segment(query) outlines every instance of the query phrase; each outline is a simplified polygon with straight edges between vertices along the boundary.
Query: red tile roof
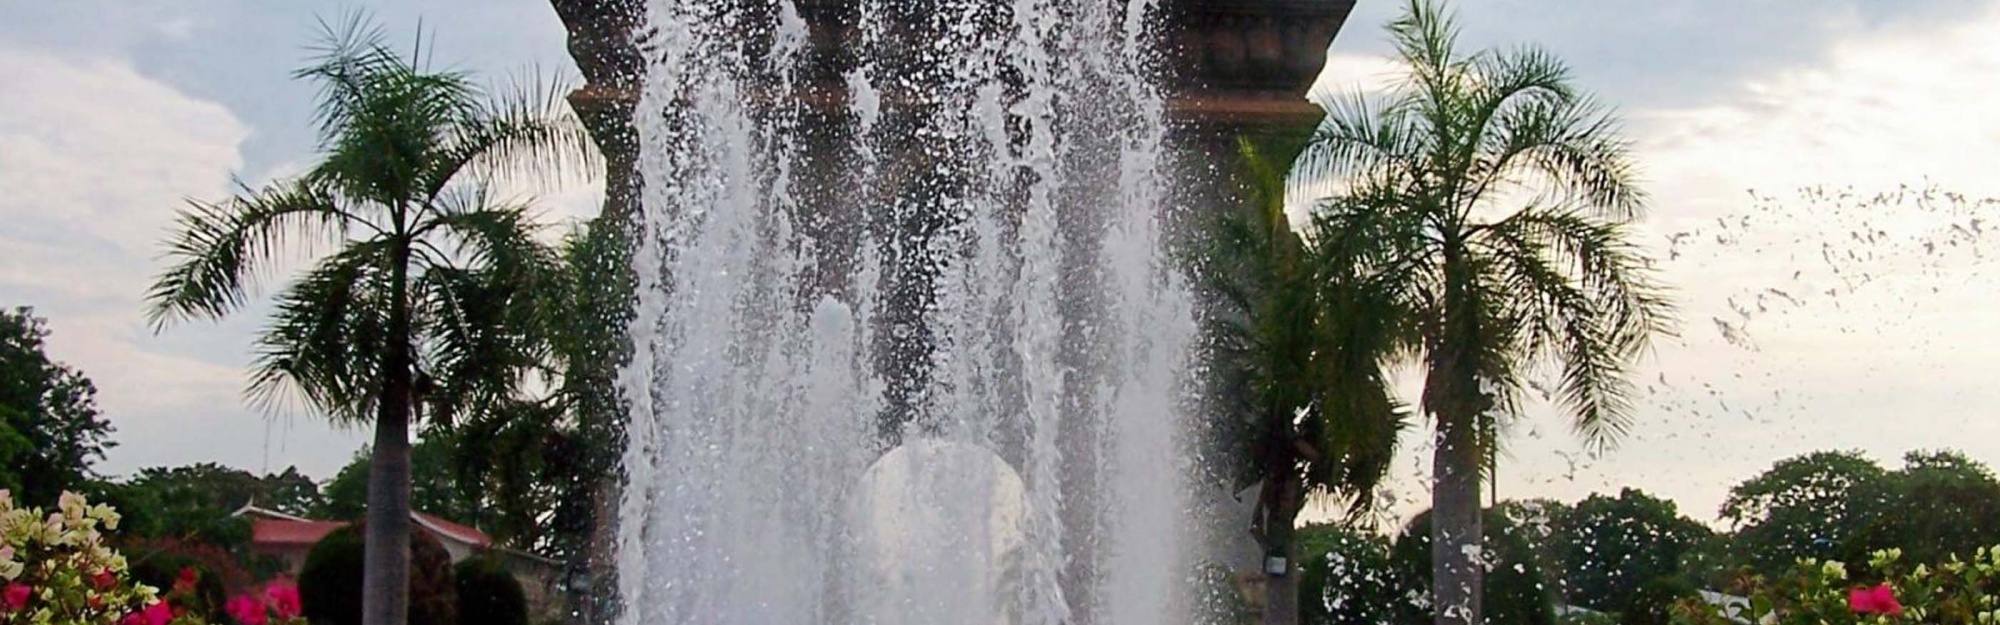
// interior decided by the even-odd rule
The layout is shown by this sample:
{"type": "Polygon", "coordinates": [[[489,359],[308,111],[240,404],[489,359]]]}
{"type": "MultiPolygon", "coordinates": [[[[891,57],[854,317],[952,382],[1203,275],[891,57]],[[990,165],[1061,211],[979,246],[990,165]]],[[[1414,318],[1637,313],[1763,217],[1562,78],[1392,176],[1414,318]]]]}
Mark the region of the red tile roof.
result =
{"type": "MultiPolygon", "coordinates": [[[[237,514],[252,516],[252,544],[260,546],[310,546],[335,530],[345,526],[347,522],[309,520],[247,506],[237,514]]],[[[477,529],[423,513],[412,513],[412,520],[419,526],[443,539],[449,540],[479,548],[492,547],[491,538],[477,529]]]]}
{"type": "Polygon", "coordinates": [[[311,546],[330,533],[346,525],[346,522],[328,521],[297,521],[259,518],[252,521],[252,543],[261,546],[311,546]]]}
{"type": "Polygon", "coordinates": [[[415,522],[441,536],[450,538],[459,542],[481,548],[491,547],[491,539],[482,532],[474,528],[449,521],[442,518],[422,513],[413,513],[412,517],[415,522]]]}

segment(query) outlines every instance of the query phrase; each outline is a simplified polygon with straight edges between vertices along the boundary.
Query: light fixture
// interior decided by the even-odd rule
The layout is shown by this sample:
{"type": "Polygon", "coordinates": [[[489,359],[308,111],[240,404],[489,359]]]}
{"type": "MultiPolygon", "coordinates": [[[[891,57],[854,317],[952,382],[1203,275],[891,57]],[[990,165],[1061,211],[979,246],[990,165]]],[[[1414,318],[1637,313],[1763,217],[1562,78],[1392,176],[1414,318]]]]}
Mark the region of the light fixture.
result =
{"type": "Polygon", "coordinates": [[[1264,569],[1266,574],[1273,576],[1284,576],[1289,572],[1288,559],[1281,556],[1267,556],[1264,562],[1264,569]]]}

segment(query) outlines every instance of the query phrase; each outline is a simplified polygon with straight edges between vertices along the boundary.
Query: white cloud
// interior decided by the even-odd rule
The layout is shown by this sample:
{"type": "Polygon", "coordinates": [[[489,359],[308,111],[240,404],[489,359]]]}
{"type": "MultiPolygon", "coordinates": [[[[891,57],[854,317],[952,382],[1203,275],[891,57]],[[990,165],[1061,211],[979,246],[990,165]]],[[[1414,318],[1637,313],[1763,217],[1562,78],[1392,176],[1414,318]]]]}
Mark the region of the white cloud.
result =
{"type": "MultiPolygon", "coordinates": [[[[120,432],[108,469],[116,473],[151,464],[215,460],[255,469],[261,466],[263,417],[248,410],[238,398],[244,377],[243,358],[201,358],[199,352],[243,354],[247,347],[242,321],[220,327],[198,324],[174,328],[168,336],[156,338],[143,326],[140,297],[157,264],[158,245],[186,197],[218,198],[230,193],[230,173],[243,165],[238,147],[252,130],[222,105],[196,99],[142,74],[124,60],[59,55],[34,50],[0,47],[0,81],[11,93],[0,101],[0,219],[9,225],[0,231],[0,295],[7,305],[34,305],[50,322],[52,355],[82,369],[100,387],[99,404],[120,432]],[[198,339],[193,349],[172,342],[198,339]],[[215,344],[240,344],[218,351],[215,344]]],[[[298,456],[315,475],[331,473],[347,455],[350,444],[298,456]]],[[[325,441],[324,426],[304,423],[294,435],[325,441]]]]}

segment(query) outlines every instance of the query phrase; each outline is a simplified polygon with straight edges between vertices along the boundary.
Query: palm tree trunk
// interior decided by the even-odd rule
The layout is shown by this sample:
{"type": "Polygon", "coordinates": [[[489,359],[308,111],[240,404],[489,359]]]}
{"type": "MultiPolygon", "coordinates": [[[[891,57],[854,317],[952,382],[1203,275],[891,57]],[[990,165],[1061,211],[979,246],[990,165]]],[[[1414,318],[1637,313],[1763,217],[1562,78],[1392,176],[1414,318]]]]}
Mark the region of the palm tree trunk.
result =
{"type": "MultiPolygon", "coordinates": [[[[1262,491],[1262,509],[1266,515],[1263,525],[1265,558],[1280,557],[1284,558],[1285,570],[1280,574],[1270,574],[1267,563],[1260,562],[1260,568],[1265,568],[1264,590],[1265,598],[1261,618],[1262,625],[1299,625],[1299,582],[1296,564],[1295,527],[1297,516],[1303,507],[1304,491],[1303,477],[1297,471],[1297,460],[1290,436],[1276,436],[1267,443],[1265,478],[1267,487],[1262,491]]],[[[1284,415],[1289,411],[1273,410],[1272,415],[1284,415]]]]}
{"type": "Polygon", "coordinates": [[[384,370],[372,454],[364,542],[363,625],[406,625],[409,601],[411,474],[411,446],[409,437],[412,398],[411,327],[407,281],[408,251],[406,243],[396,254],[392,271],[389,346],[383,360],[384,370]]]}
{"type": "Polygon", "coordinates": [[[1481,622],[1482,568],[1475,556],[1480,548],[1482,532],[1479,485],[1482,456],[1473,415],[1452,409],[1459,414],[1438,414],[1438,443],[1434,457],[1432,546],[1433,601],[1436,625],[1473,625],[1481,622]]]}
{"type": "Polygon", "coordinates": [[[1294,526],[1300,505],[1282,505],[1273,516],[1273,522],[1268,530],[1272,547],[1267,555],[1282,555],[1285,559],[1286,571],[1280,575],[1265,574],[1265,601],[1261,621],[1262,625],[1298,625],[1300,621],[1299,600],[1300,584],[1295,555],[1294,526]]]}

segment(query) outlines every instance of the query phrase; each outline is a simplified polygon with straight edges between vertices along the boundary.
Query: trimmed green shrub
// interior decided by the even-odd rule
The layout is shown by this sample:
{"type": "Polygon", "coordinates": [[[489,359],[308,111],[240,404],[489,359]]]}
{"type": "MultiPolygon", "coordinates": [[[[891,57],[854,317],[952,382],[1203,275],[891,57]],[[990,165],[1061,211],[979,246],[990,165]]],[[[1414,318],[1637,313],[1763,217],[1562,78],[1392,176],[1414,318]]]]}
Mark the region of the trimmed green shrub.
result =
{"type": "MultiPolygon", "coordinates": [[[[364,555],[363,523],[357,522],[327,535],[310,550],[298,581],[305,616],[315,625],[360,625],[364,555]]],[[[437,540],[419,527],[412,527],[409,625],[458,625],[456,591],[449,555],[437,540]]]]}
{"type": "Polygon", "coordinates": [[[522,586],[497,558],[484,556],[465,559],[453,568],[456,581],[459,621],[468,625],[528,625],[529,621],[526,596],[522,586]]]}

